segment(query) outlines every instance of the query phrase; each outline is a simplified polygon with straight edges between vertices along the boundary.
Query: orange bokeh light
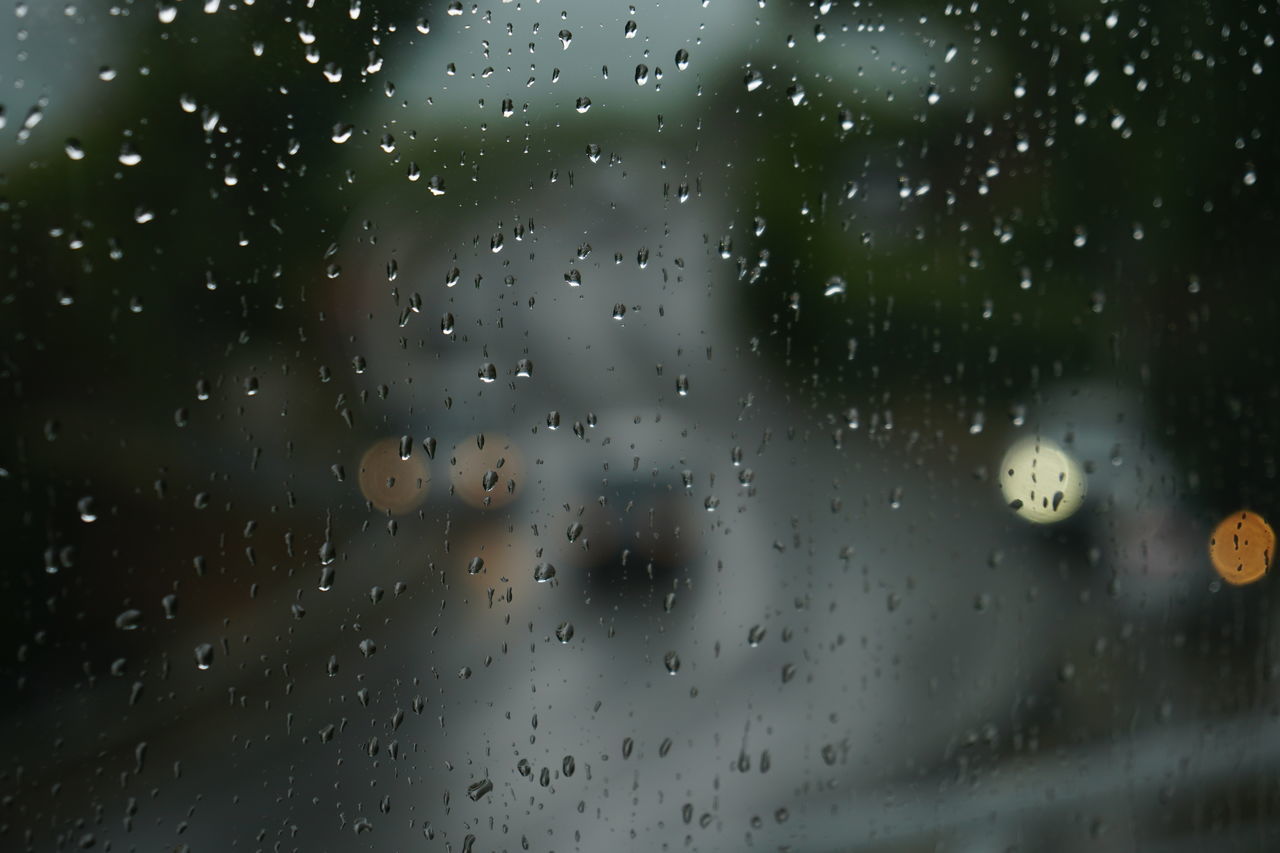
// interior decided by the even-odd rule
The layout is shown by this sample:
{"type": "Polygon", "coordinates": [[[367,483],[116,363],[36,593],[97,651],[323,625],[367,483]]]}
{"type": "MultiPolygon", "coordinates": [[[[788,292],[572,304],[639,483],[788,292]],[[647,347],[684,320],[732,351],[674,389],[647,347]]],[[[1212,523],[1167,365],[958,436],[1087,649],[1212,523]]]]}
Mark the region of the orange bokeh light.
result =
{"type": "Polygon", "coordinates": [[[1224,518],[1217,526],[1210,537],[1209,550],[1212,563],[1223,579],[1234,585],[1243,585],[1255,582],[1267,573],[1275,550],[1276,538],[1274,531],[1264,518],[1250,511],[1242,510],[1224,518]]]}
{"type": "Polygon", "coordinates": [[[422,449],[410,453],[408,459],[401,459],[400,442],[397,438],[384,438],[373,444],[365,453],[360,462],[358,474],[358,484],[361,492],[378,510],[401,514],[409,512],[418,507],[426,497],[430,480],[422,449]]]}

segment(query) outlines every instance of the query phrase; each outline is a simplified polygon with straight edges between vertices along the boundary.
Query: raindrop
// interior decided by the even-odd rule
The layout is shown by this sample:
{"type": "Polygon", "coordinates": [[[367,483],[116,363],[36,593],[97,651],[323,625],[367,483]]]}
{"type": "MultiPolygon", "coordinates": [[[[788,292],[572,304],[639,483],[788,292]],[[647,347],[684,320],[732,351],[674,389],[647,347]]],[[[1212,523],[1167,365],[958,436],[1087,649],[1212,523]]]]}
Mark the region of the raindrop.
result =
{"type": "Polygon", "coordinates": [[[675,55],[676,68],[681,71],[685,70],[688,66],[689,62],[689,52],[683,48],[678,50],[675,55]]]}
{"type": "Polygon", "coordinates": [[[118,614],[115,620],[115,625],[118,629],[128,631],[135,630],[140,626],[142,619],[142,614],[140,610],[134,609],[129,609],[118,614]]]}
{"type": "Polygon", "coordinates": [[[198,669],[203,670],[208,670],[211,666],[214,654],[214,648],[212,644],[205,643],[196,646],[194,650],[194,655],[198,669]]]}
{"type": "Polygon", "coordinates": [[[124,143],[118,156],[118,161],[123,165],[131,167],[139,164],[142,160],[141,154],[129,143],[124,143]]]}
{"type": "Polygon", "coordinates": [[[556,639],[561,643],[568,643],[574,635],[574,628],[572,623],[566,621],[559,624],[555,630],[556,639]]]}
{"type": "Polygon", "coordinates": [[[673,651],[668,651],[664,657],[664,664],[669,674],[674,675],[678,673],[681,663],[677,653],[673,651]]]}

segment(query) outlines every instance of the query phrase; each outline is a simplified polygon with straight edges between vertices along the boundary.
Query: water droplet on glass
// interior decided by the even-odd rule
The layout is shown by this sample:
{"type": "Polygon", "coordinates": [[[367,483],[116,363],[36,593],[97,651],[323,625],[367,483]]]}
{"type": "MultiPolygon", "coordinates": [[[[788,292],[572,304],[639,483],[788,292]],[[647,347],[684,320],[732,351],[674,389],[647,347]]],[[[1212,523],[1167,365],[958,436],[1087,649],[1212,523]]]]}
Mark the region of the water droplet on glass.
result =
{"type": "Polygon", "coordinates": [[[669,674],[674,675],[680,670],[681,663],[677,653],[673,651],[669,651],[664,656],[664,664],[669,674]]]}
{"type": "Polygon", "coordinates": [[[118,161],[123,165],[131,167],[139,164],[142,160],[141,154],[129,143],[124,143],[118,156],[118,161]]]}
{"type": "Polygon", "coordinates": [[[681,71],[685,70],[688,66],[690,56],[687,50],[683,49],[678,49],[675,55],[675,61],[677,69],[681,71]]]}
{"type": "Polygon", "coordinates": [[[115,620],[115,626],[121,630],[135,630],[140,626],[142,619],[142,614],[140,610],[134,609],[129,609],[118,614],[115,620]]]}
{"type": "Polygon", "coordinates": [[[496,380],[497,372],[496,367],[492,362],[487,362],[478,369],[478,376],[483,383],[491,383],[496,380]]]}
{"type": "Polygon", "coordinates": [[[194,652],[197,668],[201,670],[208,670],[211,666],[214,654],[214,648],[212,644],[207,643],[203,643],[195,647],[194,652]]]}
{"type": "Polygon", "coordinates": [[[555,636],[558,641],[562,643],[568,643],[574,635],[574,628],[572,623],[566,621],[559,624],[555,630],[555,636]]]}
{"type": "Polygon", "coordinates": [[[493,790],[493,783],[487,778],[476,782],[470,785],[467,790],[467,796],[473,801],[478,801],[493,790]]]}

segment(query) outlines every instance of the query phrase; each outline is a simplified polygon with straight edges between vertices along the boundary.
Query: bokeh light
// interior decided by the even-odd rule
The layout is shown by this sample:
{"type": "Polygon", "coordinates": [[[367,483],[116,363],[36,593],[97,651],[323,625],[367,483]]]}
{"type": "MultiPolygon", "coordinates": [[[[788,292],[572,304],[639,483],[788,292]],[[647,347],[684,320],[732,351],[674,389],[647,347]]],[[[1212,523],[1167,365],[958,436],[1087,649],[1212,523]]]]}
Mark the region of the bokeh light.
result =
{"type": "Polygon", "coordinates": [[[422,450],[409,452],[407,459],[402,457],[400,439],[388,437],[375,442],[365,453],[361,460],[358,475],[358,485],[363,496],[379,510],[402,514],[412,511],[420,505],[427,495],[430,479],[422,450]]]}
{"type": "Polygon", "coordinates": [[[1223,579],[1234,585],[1250,584],[1262,578],[1268,571],[1275,548],[1276,538],[1274,531],[1263,517],[1247,510],[1242,510],[1226,517],[1217,526],[1210,537],[1209,548],[1210,558],[1216,570],[1223,579]]]}
{"type": "Polygon", "coordinates": [[[476,507],[501,507],[519,496],[524,469],[523,458],[515,444],[505,434],[473,435],[454,448],[451,477],[455,493],[467,503],[476,507]]]}
{"type": "Polygon", "coordinates": [[[1087,478],[1080,464],[1057,443],[1048,438],[1023,438],[1008,449],[1001,463],[1000,486],[1006,503],[1020,516],[1033,523],[1044,524],[1062,521],[1075,513],[1082,504],[1087,492],[1087,478]]]}

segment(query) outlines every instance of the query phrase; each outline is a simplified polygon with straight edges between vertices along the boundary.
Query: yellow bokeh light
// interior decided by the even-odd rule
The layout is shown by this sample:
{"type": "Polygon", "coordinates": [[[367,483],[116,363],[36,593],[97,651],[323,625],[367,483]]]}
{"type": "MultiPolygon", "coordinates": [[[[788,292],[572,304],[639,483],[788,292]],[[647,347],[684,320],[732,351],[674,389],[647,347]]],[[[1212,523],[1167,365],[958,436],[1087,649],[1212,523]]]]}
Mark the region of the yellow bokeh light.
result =
{"type": "Polygon", "coordinates": [[[1227,517],[1220,522],[1211,535],[1209,545],[1210,558],[1216,570],[1223,579],[1234,585],[1243,585],[1255,582],[1267,573],[1275,550],[1276,538],[1274,531],[1264,518],[1248,510],[1242,510],[1227,517]]]}
{"type": "Polygon", "coordinates": [[[1000,487],[1006,503],[1020,516],[1034,523],[1045,524],[1064,520],[1076,512],[1082,504],[1087,491],[1087,479],[1084,470],[1068,452],[1055,442],[1046,438],[1026,438],[1015,443],[1006,453],[1001,463],[1000,487]]]}

